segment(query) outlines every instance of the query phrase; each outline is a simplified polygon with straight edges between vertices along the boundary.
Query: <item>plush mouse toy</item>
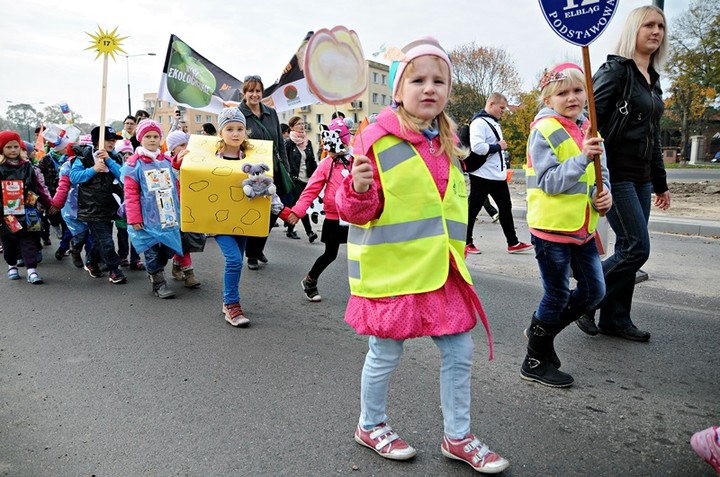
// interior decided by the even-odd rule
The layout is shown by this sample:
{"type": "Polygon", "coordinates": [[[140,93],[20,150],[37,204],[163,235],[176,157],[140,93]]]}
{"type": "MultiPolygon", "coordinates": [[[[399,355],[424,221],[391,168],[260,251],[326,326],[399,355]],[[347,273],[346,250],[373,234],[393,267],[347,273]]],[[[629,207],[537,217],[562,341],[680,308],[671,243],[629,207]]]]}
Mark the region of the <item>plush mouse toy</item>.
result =
{"type": "Polygon", "coordinates": [[[247,163],[242,166],[242,171],[248,174],[248,178],[243,181],[243,191],[250,200],[255,197],[260,196],[273,196],[276,191],[276,187],[273,182],[272,178],[268,177],[265,173],[269,171],[269,167],[263,163],[251,164],[253,163],[247,163]]]}

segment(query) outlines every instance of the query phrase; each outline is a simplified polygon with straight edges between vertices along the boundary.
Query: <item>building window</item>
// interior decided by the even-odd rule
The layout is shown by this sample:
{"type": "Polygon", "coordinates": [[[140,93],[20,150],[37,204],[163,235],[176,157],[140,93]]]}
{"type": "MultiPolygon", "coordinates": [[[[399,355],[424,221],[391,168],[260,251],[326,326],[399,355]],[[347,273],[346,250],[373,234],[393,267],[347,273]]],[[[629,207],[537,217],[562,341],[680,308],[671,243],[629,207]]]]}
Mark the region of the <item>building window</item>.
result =
{"type": "Polygon", "coordinates": [[[382,83],[384,85],[388,84],[386,82],[386,75],[384,74],[381,75],[382,83]]]}
{"type": "Polygon", "coordinates": [[[378,82],[378,74],[377,72],[373,72],[373,82],[377,84],[378,82]]]}
{"type": "Polygon", "coordinates": [[[173,116],[169,115],[168,116],[168,124],[172,124],[174,121],[173,116]]]}
{"type": "Polygon", "coordinates": [[[206,115],[206,123],[211,123],[212,121],[212,117],[210,115],[206,115]]]}
{"type": "Polygon", "coordinates": [[[374,104],[378,104],[378,93],[373,93],[372,96],[372,101],[374,104]]]}
{"type": "Polygon", "coordinates": [[[316,114],[316,122],[319,124],[324,124],[323,118],[323,114],[316,114]]]}
{"type": "Polygon", "coordinates": [[[163,117],[159,115],[158,118],[158,123],[161,124],[163,123],[162,118],[163,117]]]}
{"type": "Polygon", "coordinates": [[[197,123],[201,123],[202,121],[202,115],[198,114],[197,116],[196,114],[195,121],[197,123]]]}
{"type": "Polygon", "coordinates": [[[384,105],[386,104],[386,95],[384,94],[382,94],[382,100],[381,104],[384,105]]]}
{"type": "Polygon", "coordinates": [[[162,101],[159,100],[158,103],[158,109],[162,109],[163,105],[162,107],[162,101]]]}

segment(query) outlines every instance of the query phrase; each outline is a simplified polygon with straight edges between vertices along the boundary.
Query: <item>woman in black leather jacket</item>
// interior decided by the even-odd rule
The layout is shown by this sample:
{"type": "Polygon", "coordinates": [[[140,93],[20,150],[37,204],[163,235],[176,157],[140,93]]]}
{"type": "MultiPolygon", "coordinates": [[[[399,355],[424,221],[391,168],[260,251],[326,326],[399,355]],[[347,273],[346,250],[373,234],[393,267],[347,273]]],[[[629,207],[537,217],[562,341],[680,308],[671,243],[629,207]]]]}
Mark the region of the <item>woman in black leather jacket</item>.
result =
{"type": "MultiPolygon", "coordinates": [[[[301,117],[297,116],[292,116],[288,122],[290,130],[288,139],[286,139],[285,145],[290,168],[289,171],[295,185],[292,194],[292,201],[285,201],[286,206],[291,207],[294,205],[307,184],[309,178],[317,168],[317,163],[314,156],[312,144],[305,131],[305,124],[301,117]]],[[[305,215],[301,220],[303,224],[308,240],[312,243],[318,238],[317,234],[313,231],[310,221],[309,216],[305,215]]],[[[287,237],[295,239],[300,239],[294,229],[294,225],[289,224],[286,233],[287,237]]]]}
{"type": "Polygon", "coordinates": [[[630,316],[636,273],[649,257],[650,241],[647,227],[651,205],[651,193],[655,193],[655,205],[663,209],[670,207],[670,196],[661,151],[659,122],[664,109],[658,71],[667,51],[666,19],[662,10],[653,6],[644,6],[629,12],[614,55],[610,55],[592,79],[598,127],[603,137],[610,136],[606,146],[613,201],[612,209],[607,214],[608,221],[616,235],[615,252],[602,263],[606,286],[606,295],[599,305],[600,313],[597,327],[594,321],[594,311],[580,318],[577,323],[581,330],[590,335],[601,333],[636,341],[648,341],[651,333],[637,329],[630,316]],[[632,86],[628,103],[629,117],[622,127],[610,120],[623,98],[628,80],[632,86]]]}

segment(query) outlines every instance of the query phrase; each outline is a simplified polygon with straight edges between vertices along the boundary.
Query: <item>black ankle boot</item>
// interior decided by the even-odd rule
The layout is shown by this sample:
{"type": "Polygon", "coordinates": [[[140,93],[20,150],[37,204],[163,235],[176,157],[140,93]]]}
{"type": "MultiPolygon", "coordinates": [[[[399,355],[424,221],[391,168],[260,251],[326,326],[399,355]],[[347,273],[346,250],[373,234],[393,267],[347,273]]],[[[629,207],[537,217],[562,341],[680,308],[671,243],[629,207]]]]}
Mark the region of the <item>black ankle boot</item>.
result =
{"type": "Polygon", "coordinates": [[[561,325],[549,325],[542,322],[533,317],[528,333],[528,339],[527,354],[523,362],[521,369],[521,378],[526,380],[538,382],[544,385],[552,387],[568,387],[572,385],[574,380],[570,375],[558,370],[556,366],[552,363],[550,358],[554,354],[553,343],[555,336],[565,327],[561,325]]]}

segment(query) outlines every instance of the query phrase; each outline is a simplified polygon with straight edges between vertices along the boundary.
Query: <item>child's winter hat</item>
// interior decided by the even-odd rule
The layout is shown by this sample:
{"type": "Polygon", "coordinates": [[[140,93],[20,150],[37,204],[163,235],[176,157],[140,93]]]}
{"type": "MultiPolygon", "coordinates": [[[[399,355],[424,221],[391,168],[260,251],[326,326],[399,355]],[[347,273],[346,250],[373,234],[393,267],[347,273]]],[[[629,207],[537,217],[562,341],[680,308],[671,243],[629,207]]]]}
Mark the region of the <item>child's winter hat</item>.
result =
{"type": "Polygon", "coordinates": [[[132,143],[129,139],[124,139],[116,142],[114,150],[119,153],[133,153],[134,149],[132,143]]]}
{"type": "Polygon", "coordinates": [[[53,151],[59,154],[63,154],[65,152],[68,145],[71,141],[66,137],[62,137],[59,143],[52,147],[53,151]]]}
{"type": "Polygon", "coordinates": [[[222,130],[227,123],[235,122],[239,122],[246,125],[246,118],[237,106],[232,108],[224,108],[218,116],[218,130],[222,130]]]}
{"type": "Polygon", "coordinates": [[[190,138],[190,135],[180,130],[177,130],[170,133],[166,139],[166,143],[168,150],[168,152],[172,154],[175,148],[180,145],[187,144],[190,138]]]}
{"type": "Polygon", "coordinates": [[[13,131],[2,131],[0,134],[0,154],[2,154],[2,151],[7,144],[11,141],[16,141],[20,144],[24,144],[19,134],[13,131]]]}
{"type": "Polygon", "coordinates": [[[389,72],[389,83],[391,86],[391,93],[393,97],[396,93],[403,73],[409,62],[419,57],[428,55],[435,56],[446,62],[450,72],[450,79],[452,79],[452,65],[449,57],[436,38],[429,36],[424,36],[408,44],[400,50],[391,47],[385,55],[385,58],[392,61],[389,72]]]}
{"type": "Polygon", "coordinates": [[[341,140],[345,145],[349,145],[350,137],[350,131],[347,122],[342,117],[337,117],[331,121],[328,125],[328,129],[337,131],[341,140]]]}
{"type": "Polygon", "coordinates": [[[27,141],[23,141],[24,145],[24,147],[20,146],[28,152],[28,154],[32,154],[34,151],[34,145],[31,143],[27,141]]]}
{"type": "Polygon", "coordinates": [[[145,134],[151,131],[157,132],[162,139],[162,131],[158,123],[153,120],[145,119],[138,124],[136,130],[136,137],[138,141],[141,141],[145,134]]]}

